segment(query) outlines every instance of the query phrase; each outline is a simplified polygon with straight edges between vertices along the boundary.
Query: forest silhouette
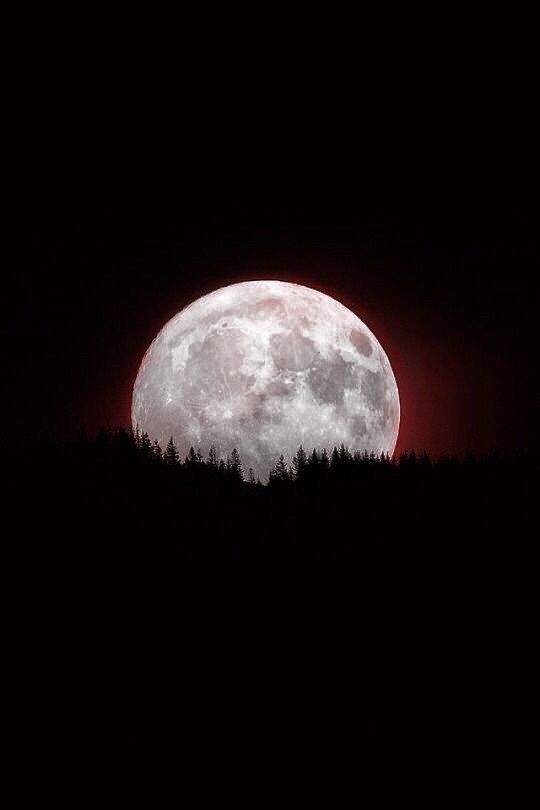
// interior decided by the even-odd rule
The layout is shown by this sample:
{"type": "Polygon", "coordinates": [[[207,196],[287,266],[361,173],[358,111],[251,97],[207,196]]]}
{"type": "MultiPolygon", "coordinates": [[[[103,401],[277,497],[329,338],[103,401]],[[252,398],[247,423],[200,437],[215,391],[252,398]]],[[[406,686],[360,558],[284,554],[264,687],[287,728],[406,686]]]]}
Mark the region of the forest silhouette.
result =
{"type": "Polygon", "coordinates": [[[215,556],[233,560],[326,557],[331,559],[365,554],[382,543],[441,542],[470,545],[470,555],[478,543],[508,542],[524,514],[523,504],[530,498],[537,468],[536,459],[530,455],[494,452],[480,457],[467,452],[463,457],[443,456],[433,459],[427,452],[406,451],[394,456],[351,450],[343,444],[330,450],[299,446],[290,464],[281,454],[264,483],[250,469],[245,470],[237,447],[221,459],[213,445],[205,455],[193,446],[182,460],[172,437],[163,449],[143,431],[122,428],[101,431],[94,438],[83,434],[63,443],[34,441],[23,453],[4,450],[6,465],[28,476],[25,487],[32,486],[31,501],[52,520],[60,539],[67,528],[83,537],[92,523],[99,527],[99,537],[112,535],[114,543],[143,544],[151,555],[156,547],[166,547],[175,559],[215,556]]]}
{"type": "Polygon", "coordinates": [[[189,768],[195,752],[208,745],[207,729],[212,729],[212,744],[224,752],[237,739],[265,738],[268,749],[297,764],[325,752],[342,763],[351,758],[370,768],[406,755],[434,768],[438,757],[461,756],[480,769],[515,733],[521,693],[513,679],[530,636],[531,588],[523,582],[534,570],[525,563],[533,543],[529,509],[535,495],[536,458],[520,454],[431,458],[427,453],[410,451],[394,457],[351,451],[344,445],[328,450],[299,447],[290,465],[280,456],[264,485],[244,466],[237,447],[222,459],[212,447],[205,456],[194,446],[182,460],[172,438],[163,449],[143,432],[120,429],[58,443],[32,438],[23,450],[4,447],[4,466],[11,471],[20,547],[26,556],[25,585],[41,608],[34,615],[40,688],[49,696],[38,705],[48,746],[69,741],[88,758],[97,750],[112,762],[172,756],[189,768]]]}

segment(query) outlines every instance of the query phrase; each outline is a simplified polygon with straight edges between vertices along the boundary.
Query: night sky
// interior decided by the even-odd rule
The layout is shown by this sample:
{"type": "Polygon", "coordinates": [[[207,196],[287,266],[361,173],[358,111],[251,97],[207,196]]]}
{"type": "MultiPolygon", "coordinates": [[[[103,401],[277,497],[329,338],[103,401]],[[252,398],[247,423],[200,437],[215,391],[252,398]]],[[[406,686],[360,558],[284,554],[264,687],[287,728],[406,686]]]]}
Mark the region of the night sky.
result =
{"type": "MultiPolygon", "coordinates": [[[[389,200],[351,193],[360,177],[319,187],[319,196],[311,197],[306,185],[295,199],[269,182],[256,191],[216,182],[215,192],[192,177],[175,195],[160,182],[117,197],[105,186],[71,208],[67,199],[44,212],[38,247],[38,264],[20,304],[32,337],[28,349],[35,392],[32,431],[59,436],[129,423],[132,386],[144,352],[163,324],[186,304],[220,286],[243,280],[273,278],[305,284],[328,293],[353,310],[376,334],[393,364],[401,397],[402,420],[397,449],[417,448],[436,454],[536,446],[535,319],[537,303],[532,277],[539,257],[531,209],[484,194],[471,198],[465,189],[426,200],[400,193],[389,200]]],[[[15,409],[14,423],[23,433],[21,411],[15,409]]]]}
{"type": "MultiPolygon", "coordinates": [[[[303,56],[285,32],[249,42],[248,53],[216,50],[212,60],[192,35],[171,47],[147,34],[147,51],[138,40],[111,40],[111,48],[91,33],[48,53],[33,79],[33,120],[25,145],[30,181],[22,189],[31,210],[17,251],[34,248],[19,274],[4,323],[8,410],[3,432],[18,437],[40,434],[59,436],[129,423],[131,391],[142,356],[159,329],[186,304],[220,286],[249,279],[276,278],[322,289],[352,309],[376,335],[391,360],[400,391],[402,419],[397,451],[412,447],[435,453],[537,447],[538,374],[536,345],[538,245],[537,161],[529,46],[514,37],[511,66],[502,57],[499,39],[487,40],[482,19],[482,52],[471,30],[456,60],[456,37],[422,39],[426,48],[416,53],[397,29],[384,35],[385,48],[371,50],[354,33],[303,56]]],[[[217,44],[205,26],[204,48],[217,44]]]]}
{"type": "Polygon", "coordinates": [[[297,775],[301,790],[369,796],[370,781],[378,799],[390,788],[421,795],[506,792],[512,807],[527,784],[531,709],[536,568],[531,540],[539,444],[539,227],[538,36],[534,8],[435,6],[251,6],[184,4],[173,8],[33,8],[7,38],[4,151],[9,226],[4,241],[0,444],[7,473],[7,502],[14,515],[17,597],[9,618],[17,662],[23,657],[20,710],[32,770],[59,793],[76,795],[91,786],[142,790],[147,779],[152,798],[172,767],[176,789],[213,787],[254,796],[297,775]],[[397,448],[448,454],[533,451],[508,463],[465,464],[333,465],[333,471],[254,487],[204,467],[153,464],[122,440],[58,451],[47,442],[130,424],[132,388],[144,353],[162,326],[185,306],[220,286],[255,279],[276,279],[317,288],[350,308],[375,333],[392,365],[400,394],[401,422],[397,448]],[[21,211],[21,231],[11,228],[11,213],[21,211]]]}

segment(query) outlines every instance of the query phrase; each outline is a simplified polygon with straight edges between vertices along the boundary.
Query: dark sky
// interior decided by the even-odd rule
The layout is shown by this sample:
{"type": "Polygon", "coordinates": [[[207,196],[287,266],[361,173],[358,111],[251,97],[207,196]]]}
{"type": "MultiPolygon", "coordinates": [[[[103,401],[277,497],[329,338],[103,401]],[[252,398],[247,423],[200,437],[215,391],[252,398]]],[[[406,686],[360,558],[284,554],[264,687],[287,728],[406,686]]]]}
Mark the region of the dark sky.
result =
{"type": "Polygon", "coordinates": [[[280,213],[274,196],[272,210],[256,198],[260,206],[240,205],[235,195],[219,200],[217,216],[210,205],[192,206],[169,197],[144,207],[124,196],[121,206],[95,197],[95,205],[47,218],[48,232],[39,240],[40,262],[23,302],[22,310],[31,327],[30,357],[34,395],[33,429],[64,436],[81,427],[94,431],[101,425],[128,424],[131,392],[141,357],[161,326],[185,304],[221,285],[248,279],[273,278],[302,283],[327,292],[354,310],[378,336],[393,365],[401,396],[402,422],[398,448],[413,447],[437,453],[527,446],[537,441],[535,403],[537,389],[535,333],[537,303],[533,278],[538,259],[535,222],[517,200],[503,206],[484,196],[479,202],[468,200],[464,189],[462,199],[437,200],[432,208],[411,198],[410,204],[358,203],[342,196],[341,205],[310,207],[304,195],[305,206],[280,213]]]}
{"type": "Polygon", "coordinates": [[[401,393],[402,423],[398,447],[424,448],[435,453],[537,445],[538,386],[536,325],[538,305],[537,163],[531,97],[519,58],[511,76],[495,47],[494,55],[479,54],[474,71],[456,72],[454,38],[437,63],[438,43],[432,42],[428,61],[405,59],[358,62],[356,50],[349,50],[348,83],[339,56],[330,74],[327,60],[301,62],[277,74],[271,61],[255,66],[255,43],[249,70],[227,58],[194,71],[171,50],[171,64],[125,61],[98,67],[94,50],[83,51],[81,71],[65,60],[51,73],[36,72],[36,115],[27,152],[34,169],[26,194],[31,204],[23,241],[36,249],[24,265],[6,318],[7,434],[65,434],[129,422],[131,390],[142,355],[163,324],[183,306],[212,289],[232,282],[265,277],[303,283],[325,291],[353,309],[376,334],[391,360],[401,393]]]}

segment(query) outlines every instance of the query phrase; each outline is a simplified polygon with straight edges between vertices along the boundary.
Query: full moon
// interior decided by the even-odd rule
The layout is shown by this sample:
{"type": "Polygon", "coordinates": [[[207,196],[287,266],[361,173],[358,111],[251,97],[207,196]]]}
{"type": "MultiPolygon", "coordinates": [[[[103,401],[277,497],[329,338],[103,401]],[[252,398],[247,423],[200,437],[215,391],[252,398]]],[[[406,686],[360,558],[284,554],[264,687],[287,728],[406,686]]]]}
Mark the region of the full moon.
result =
{"type": "Polygon", "coordinates": [[[145,354],[134,385],[132,408],[132,424],[159,441],[163,449],[172,435],[182,459],[192,446],[206,455],[212,444],[223,458],[236,446],[246,472],[250,467],[264,482],[281,453],[289,464],[300,443],[308,453],[344,444],[352,450],[392,454],[397,440],[400,412],[398,389],[388,357],[374,335],[352,311],[324,293],[296,284],[271,280],[243,282],[220,288],[190,304],[165,324],[145,354]]]}

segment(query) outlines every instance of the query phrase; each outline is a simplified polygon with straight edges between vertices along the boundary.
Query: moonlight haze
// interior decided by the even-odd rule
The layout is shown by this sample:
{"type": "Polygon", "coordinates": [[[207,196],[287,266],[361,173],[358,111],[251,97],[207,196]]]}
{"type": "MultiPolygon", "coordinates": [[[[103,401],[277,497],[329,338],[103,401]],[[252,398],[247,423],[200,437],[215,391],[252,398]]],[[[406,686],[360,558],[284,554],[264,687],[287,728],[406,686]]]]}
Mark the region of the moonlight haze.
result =
{"type": "Polygon", "coordinates": [[[213,443],[219,456],[225,456],[235,447],[239,450],[245,470],[251,467],[264,482],[281,452],[289,463],[299,444],[308,452],[314,447],[331,449],[343,442],[351,449],[393,453],[399,429],[399,395],[389,360],[376,338],[357,316],[333,298],[307,287],[278,281],[250,281],[221,288],[195,301],[170,320],[161,330],[146,353],[138,373],[133,392],[132,422],[164,446],[172,435],[182,458],[192,445],[206,454],[213,443]]]}

